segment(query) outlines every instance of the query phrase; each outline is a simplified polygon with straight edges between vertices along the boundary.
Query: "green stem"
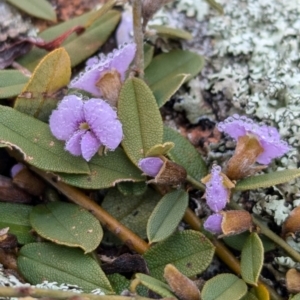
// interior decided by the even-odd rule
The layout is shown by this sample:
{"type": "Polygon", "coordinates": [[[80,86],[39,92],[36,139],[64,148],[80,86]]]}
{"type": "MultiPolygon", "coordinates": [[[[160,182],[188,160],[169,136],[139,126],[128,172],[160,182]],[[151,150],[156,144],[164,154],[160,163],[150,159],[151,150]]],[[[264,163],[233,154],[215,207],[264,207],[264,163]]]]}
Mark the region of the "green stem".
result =
{"type": "Polygon", "coordinates": [[[130,297],[125,296],[103,295],[96,295],[84,293],[81,294],[73,292],[57,290],[45,289],[26,287],[0,287],[0,297],[27,297],[29,296],[37,298],[41,298],[43,297],[59,299],[65,299],[73,297],[79,297],[80,299],[103,300],[151,300],[148,298],[142,297],[137,295],[135,296],[128,296],[130,297]]]}
{"type": "MultiPolygon", "coordinates": [[[[295,261],[300,262],[300,254],[296,251],[281,238],[271,230],[256,217],[252,215],[252,220],[254,224],[258,226],[259,230],[258,232],[263,234],[271,240],[285,251],[289,256],[295,260],[295,261]]],[[[232,208],[236,210],[242,210],[242,208],[236,203],[232,201],[231,201],[229,205],[232,208]]]]}
{"type": "Polygon", "coordinates": [[[202,191],[205,191],[205,187],[204,184],[203,184],[200,182],[196,180],[189,175],[187,175],[186,181],[188,182],[196,188],[202,191]]]}
{"type": "Polygon", "coordinates": [[[134,0],[132,1],[133,9],[133,15],[134,35],[134,39],[137,46],[137,48],[135,58],[135,66],[137,69],[139,78],[143,79],[144,73],[144,53],[143,38],[144,40],[142,25],[142,1],[140,0],[134,0]]]}

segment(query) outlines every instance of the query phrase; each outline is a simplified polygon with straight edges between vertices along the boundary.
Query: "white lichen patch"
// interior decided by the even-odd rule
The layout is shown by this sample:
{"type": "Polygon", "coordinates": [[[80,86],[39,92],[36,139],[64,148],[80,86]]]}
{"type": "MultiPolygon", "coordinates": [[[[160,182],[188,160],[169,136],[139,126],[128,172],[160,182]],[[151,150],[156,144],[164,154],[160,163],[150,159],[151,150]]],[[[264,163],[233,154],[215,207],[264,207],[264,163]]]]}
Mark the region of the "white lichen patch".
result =
{"type": "Polygon", "coordinates": [[[253,212],[257,214],[261,214],[264,213],[272,217],[277,225],[282,225],[283,223],[289,215],[292,209],[292,205],[288,203],[283,199],[279,199],[279,196],[275,195],[267,195],[263,192],[259,193],[255,192],[250,192],[250,199],[257,202],[253,208],[253,212]]]}

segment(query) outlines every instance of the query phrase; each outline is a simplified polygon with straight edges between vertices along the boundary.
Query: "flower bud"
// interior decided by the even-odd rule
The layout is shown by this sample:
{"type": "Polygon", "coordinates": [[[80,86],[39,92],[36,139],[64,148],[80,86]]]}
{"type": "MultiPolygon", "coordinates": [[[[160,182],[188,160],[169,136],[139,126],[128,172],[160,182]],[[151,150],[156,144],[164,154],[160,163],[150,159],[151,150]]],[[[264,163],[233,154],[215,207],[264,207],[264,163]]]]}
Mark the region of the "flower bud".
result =
{"type": "Polygon", "coordinates": [[[299,293],[300,291],[300,273],[295,269],[293,268],[289,270],[288,271],[286,274],[286,284],[287,290],[291,293],[299,293]]]}
{"type": "Polygon", "coordinates": [[[14,165],[11,170],[11,175],[13,179],[13,184],[24,190],[29,193],[29,194],[34,196],[38,196],[42,195],[46,187],[44,182],[36,176],[27,168],[23,164],[19,163],[15,165],[14,165]]]}
{"type": "Polygon", "coordinates": [[[198,288],[194,282],[185,276],[174,266],[171,264],[167,264],[164,270],[164,277],[167,282],[177,297],[182,300],[199,300],[200,298],[200,292],[198,288]]]}
{"type": "Polygon", "coordinates": [[[164,185],[177,185],[181,184],[185,181],[187,174],[185,169],[181,166],[169,160],[164,157],[149,157],[140,160],[138,165],[146,175],[150,176],[155,178],[147,182],[150,183],[154,183],[164,185]]]}
{"type": "Polygon", "coordinates": [[[216,235],[222,234],[222,230],[221,223],[222,225],[223,216],[220,214],[211,214],[206,220],[203,225],[205,230],[206,230],[214,234],[218,234],[216,235]]]}
{"type": "Polygon", "coordinates": [[[246,211],[240,210],[233,210],[231,211],[225,211],[221,212],[221,213],[223,217],[221,226],[223,235],[226,236],[238,234],[251,229],[253,226],[252,219],[250,213],[246,211]]]}
{"type": "Polygon", "coordinates": [[[296,232],[299,232],[300,230],[300,206],[299,206],[292,210],[292,211],[289,216],[285,221],[282,228],[282,233],[284,237],[291,235],[294,236],[296,232]]]}

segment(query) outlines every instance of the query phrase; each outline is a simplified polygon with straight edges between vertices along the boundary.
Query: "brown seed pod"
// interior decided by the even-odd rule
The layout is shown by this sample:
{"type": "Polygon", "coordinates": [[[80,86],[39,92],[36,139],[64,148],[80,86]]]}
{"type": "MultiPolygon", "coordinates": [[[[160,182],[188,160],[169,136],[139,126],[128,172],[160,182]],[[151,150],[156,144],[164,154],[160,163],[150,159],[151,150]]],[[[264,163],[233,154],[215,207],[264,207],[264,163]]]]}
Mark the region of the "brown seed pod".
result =
{"type": "Polygon", "coordinates": [[[300,206],[299,206],[292,210],[292,211],[289,216],[284,223],[282,227],[282,234],[285,238],[286,237],[290,235],[294,236],[296,232],[299,232],[300,230],[300,206]]]}
{"type": "Polygon", "coordinates": [[[296,269],[292,268],[286,274],[286,284],[287,288],[290,293],[299,293],[300,291],[300,274],[296,269]]]}

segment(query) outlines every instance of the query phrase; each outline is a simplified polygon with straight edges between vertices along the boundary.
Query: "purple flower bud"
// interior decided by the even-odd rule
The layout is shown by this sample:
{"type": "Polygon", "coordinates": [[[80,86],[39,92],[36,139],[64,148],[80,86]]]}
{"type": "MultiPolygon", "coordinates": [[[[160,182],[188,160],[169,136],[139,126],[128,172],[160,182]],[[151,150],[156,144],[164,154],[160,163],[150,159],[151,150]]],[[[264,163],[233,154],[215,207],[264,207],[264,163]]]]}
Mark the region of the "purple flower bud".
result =
{"type": "Polygon", "coordinates": [[[221,211],[226,205],[227,201],[229,197],[229,189],[226,188],[223,183],[223,178],[221,174],[221,167],[219,166],[214,166],[211,171],[211,177],[209,181],[205,184],[206,186],[206,201],[208,205],[212,211],[217,212],[221,211]]]}
{"type": "Polygon", "coordinates": [[[76,95],[68,95],[63,98],[56,110],[53,111],[50,117],[49,123],[51,132],[57,139],[66,141],[65,149],[75,156],[82,156],[88,162],[96,153],[102,145],[111,150],[115,150],[121,142],[123,134],[121,124],[117,117],[116,111],[108,104],[101,99],[92,98],[87,101],[84,101],[76,95]]]}
{"type": "Polygon", "coordinates": [[[142,159],[141,159],[138,164],[139,168],[147,175],[152,177],[156,177],[164,163],[163,160],[158,157],[150,157],[142,159]]]}
{"type": "Polygon", "coordinates": [[[10,174],[13,179],[19,172],[25,168],[26,168],[24,164],[20,163],[15,164],[12,168],[11,167],[10,174]]]}
{"type": "Polygon", "coordinates": [[[222,232],[221,223],[222,225],[223,216],[220,214],[214,214],[210,216],[209,216],[206,220],[203,225],[205,230],[209,231],[214,234],[221,234],[222,232]]]}
{"type": "Polygon", "coordinates": [[[123,45],[106,56],[94,57],[87,61],[87,65],[84,72],[79,74],[76,78],[72,80],[69,86],[72,88],[76,88],[84,90],[98,97],[103,96],[101,91],[97,84],[103,75],[104,76],[107,72],[115,71],[116,70],[120,76],[121,81],[125,80],[126,71],[127,71],[135,55],[136,49],[136,44],[131,43],[129,44],[123,45]]]}
{"type": "Polygon", "coordinates": [[[260,126],[247,117],[235,114],[231,117],[227,118],[224,122],[219,123],[217,127],[218,127],[219,131],[226,133],[236,140],[240,137],[246,135],[246,134],[255,136],[264,150],[257,158],[257,162],[261,164],[269,164],[272,159],[280,157],[286,153],[291,149],[286,142],[281,140],[278,132],[276,128],[269,126],[264,125],[260,126]]]}

